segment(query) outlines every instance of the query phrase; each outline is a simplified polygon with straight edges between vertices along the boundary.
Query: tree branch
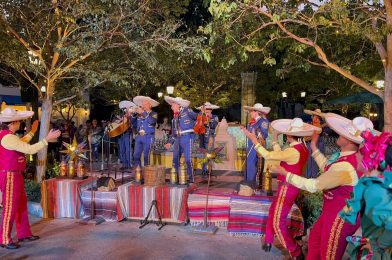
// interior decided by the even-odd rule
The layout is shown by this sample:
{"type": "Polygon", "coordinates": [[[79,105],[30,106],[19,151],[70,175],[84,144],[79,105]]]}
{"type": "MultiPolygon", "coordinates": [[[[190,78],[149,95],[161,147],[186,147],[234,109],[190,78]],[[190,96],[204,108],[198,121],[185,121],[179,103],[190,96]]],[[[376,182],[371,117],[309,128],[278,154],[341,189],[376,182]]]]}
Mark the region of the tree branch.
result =
{"type": "MultiPolygon", "coordinates": [[[[343,76],[349,79],[368,91],[378,96],[383,99],[384,99],[383,91],[379,91],[375,88],[363,80],[353,75],[348,71],[329,61],[328,57],[321,47],[311,40],[310,39],[301,37],[289,31],[281,22],[277,20],[276,25],[286,34],[293,39],[297,41],[307,45],[313,47],[318,55],[319,59],[323,61],[328,67],[334,70],[343,76]]],[[[260,14],[265,16],[274,21],[273,15],[269,13],[264,11],[260,8],[255,8],[260,14]]],[[[392,37],[391,39],[391,50],[392,48],[392,37]]],[[[392,14],[392,9],[391,12],[392,14]]]]}
{"type": "Polygon", "coordinates": [[[72,99],[76,97],[78,95],[74,95],[67,97],[56,101],[52,104],[55,106],[59,105],[59,104],[72,99]]]}
{"type": "Polygon", "coordinates": [[[39,97],[41,98],[43,97],[40,88],[36,82],[32,79],[31,78],[28,74],[23,68],[20,72],[22,76],[26,78],[38,91],[39,97]]]}

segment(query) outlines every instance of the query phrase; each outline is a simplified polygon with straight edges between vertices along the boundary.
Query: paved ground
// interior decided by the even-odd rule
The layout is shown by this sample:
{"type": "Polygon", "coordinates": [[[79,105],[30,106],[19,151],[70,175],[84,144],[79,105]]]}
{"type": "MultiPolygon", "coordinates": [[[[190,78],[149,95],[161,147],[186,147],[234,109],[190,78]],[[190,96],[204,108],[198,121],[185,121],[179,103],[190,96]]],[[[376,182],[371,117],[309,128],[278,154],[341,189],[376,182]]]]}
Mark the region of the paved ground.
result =
{"type": "Polygon", "coordinates": [[[282,252],[275,248],[268,254],[260,249],[260,240],[256,238],[235,238],[230,236],[225,229],[220,229],[216,235],[210,235],[192,234],[190,226],[176,225],[167,225],[159,232],[156,225],[150,224],[143,229],[139,229],[139,223],[129,221],[117,223],[106,222],[96,226],[78,224],[76,220],[60,219],[48,221],[30,217],[34,234],[41,236],[40,240],[32,242],[25,242],[19,250],[7,250],[0,247],[0,259],[7,259],[105,259],[232,259],[284,259],[282,252]]]}

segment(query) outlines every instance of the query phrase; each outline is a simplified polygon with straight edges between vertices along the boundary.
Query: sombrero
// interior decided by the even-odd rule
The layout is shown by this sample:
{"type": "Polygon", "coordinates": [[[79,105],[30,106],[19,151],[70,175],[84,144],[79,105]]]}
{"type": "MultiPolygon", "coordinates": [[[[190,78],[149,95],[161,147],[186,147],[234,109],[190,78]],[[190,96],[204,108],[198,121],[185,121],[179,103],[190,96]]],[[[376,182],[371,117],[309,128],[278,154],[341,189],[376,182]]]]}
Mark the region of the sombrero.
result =
{"type": "Polygon", "coordinates": [[[201,110],[204,105],[205,110],[206,109],[211,109],[211,110],[215,109],[219,109],[220,107],[216,105],[214,105],[209,102],[205,102],[202,106],[196,108],[199,110],[201,110]]]}
{"type": "Polygon", "coordinates": [[[131,101],[125,100],[123,102],[122,100],[119,104],[119,108],[122,109],[128,109],[133,107],[137,107],[137,105],[131,101]]]}
{"type": "Polygon", "coordinates": [[[304,113],[310,115],[316,115],[320,117],[324,117],[325,113],[322,113],[320,109],[311,110],[305,109],[304,108],[304,113]]]}
{"type": "Polygon", "coordinates": [[[35,114],[34,113],[33,111],[16,111],[15,109],[7,107],[1,112],[0,117],[0,122],[5,123],[10,122],[23,120],[31,117],[35,114]]]}
{"type": "Polygon", "coordinates": [[[138,106],[142,106],[143,101],[146,101],[150,103],[152,107],[155,107],[159,105],[159,102],[149,97],[145,96],[137,96],[133,98],[133,102],[138,106]]]}
{"type": "Polygon", "coordinates": [[[189,106],[190,105],[190,101],[188,100],[183,99],[180,97],[176,97],[174,98],[169,96],[165,96],[164,98],[166,102],[170,105],[173,105],[171,104],[175,103],[179,105],[184,108],[189,106]]]}
{"type": "Polygon", "coordinates": [[[247,106],[243,106],[243,109],[246,110],[253,111],[257,111],[261,112],[265,114],[268,114],[270,112],[271,108],[269,107],[265,107],[261,104],[259,103],[255,103],[253,107],[247,106]]]}
{"type": "Polygon", "coordinates": [[[318,127],[314,126],[310,124],[304,123],[302,119],[300,118],[296,118],[292,119],[281,119],[275,120],[271,123],[271,127],[275,130],[281,133],[288,135],[301,137],[310,136],[316,131],[320,131],[322,130],[318,127]]]}
{"type": "Polygon", "coordinates": [[[367,130],[373,131],[378,136],[379,132],[375,130],[372,122],[368,118],[362,117],[357,117],[352,120],[346,118],[342,116],[332,113],[325,113],[325,119],[328,126],[338,134],[346,138],[355,143],[359,144],[363,142],[363,138],[361,136],[362,131],[367,130]]]}

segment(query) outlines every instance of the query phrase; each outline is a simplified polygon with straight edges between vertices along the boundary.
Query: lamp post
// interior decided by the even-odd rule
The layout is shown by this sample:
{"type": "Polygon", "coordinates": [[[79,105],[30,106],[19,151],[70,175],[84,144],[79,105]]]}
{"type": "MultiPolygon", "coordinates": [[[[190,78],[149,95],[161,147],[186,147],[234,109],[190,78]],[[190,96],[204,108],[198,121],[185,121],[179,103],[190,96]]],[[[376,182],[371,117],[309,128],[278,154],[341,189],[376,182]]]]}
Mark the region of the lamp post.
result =
{"type": "Polygon", "coordinates": [[[376,86],[378,89],[382,89],[384,86],[384,80],[379,80],[375,82],[376,86]]]}
{"type": "Polygon", "coordinates": [[[166,89],[168,95],[172,95],[174,92],[174,86],[167,86],[166,89]]]}

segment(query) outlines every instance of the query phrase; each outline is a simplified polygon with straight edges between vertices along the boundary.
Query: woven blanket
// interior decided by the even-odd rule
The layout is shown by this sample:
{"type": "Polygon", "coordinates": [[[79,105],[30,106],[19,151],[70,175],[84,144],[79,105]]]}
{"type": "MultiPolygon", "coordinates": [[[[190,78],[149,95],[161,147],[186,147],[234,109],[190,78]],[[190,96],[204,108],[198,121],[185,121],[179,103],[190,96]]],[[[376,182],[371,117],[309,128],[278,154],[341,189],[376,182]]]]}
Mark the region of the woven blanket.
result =
{"type": "MultiPolygon", "coordinates": [[[[189,187],[169,186],[165,185],[161,186],[150,186],[140,185],[133,183],[128,183],[118,187],[117,196],[117,202],[118,222],[126,218],[133,219],[142,219],[146,217],[150,208],[153,199],[157,201],[157,206],[160,212],[162,219],[166,222],[182,223],[188,220],[187,211],[187,200],[189,191],[193,190],[195,186],[189,187]]],[[[149,219],[156,220],[158,219],[158,214],[154,206],[151,211],[149,219]]]]}
{"type": "MultiPolygon", "coordinates": [[[[117,191],[112,191],[106,192],[94,191],[94,214],[103,217],[107,221],[117,221],[117,191]]],[[[91,212],[91,199],[92,195],[91,190],[83,190],[81,197],[83,209],[83,216],[90,216],[91,212]]]]}
{"type": "MultiPolygon", "coordinates": [[[[219,227],[226,227],[228,223],[229,219],[229,215],[230,207],[229,203],[230,201],[230,193],[226,192],[222,193],[215,193],[213,192],[209,194],[207,213],[207,222],[212,223],[219,227]]],[[[189,195],[188,202],[189,213],[190,225],[195,226],[204,223],[204,213],[206,202],[206,195],[204,191],[198,190],[197,191],[189,195]]]]}
{"type": "Polygon", "coordinates": [[[41,192],[42,196],[41,203],[43,210],[44,218],[80,218],[82,214],[81,191],[87,189],[91,183],[91,177],[84,180],[62,179],[54,179],[44,180],[41,187],[41,192]]]}
{"type": "MultiPolygon", "coordinates": [[[[262,236],[265,232],[269,210],[273,199],[273,197],[261,196],[251,196],[251,197],[236,195],[232,195],[230,202],[230,212],[229,223],[227,228],[231,235],[236,236],[262,236]]],[[[302,215],[298,207],[294,204],[287,219],[287,224],[293,236],[299,236],[303,234],[304,226],[302,215]]]]}

